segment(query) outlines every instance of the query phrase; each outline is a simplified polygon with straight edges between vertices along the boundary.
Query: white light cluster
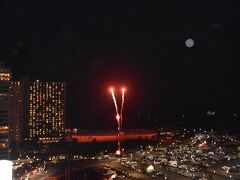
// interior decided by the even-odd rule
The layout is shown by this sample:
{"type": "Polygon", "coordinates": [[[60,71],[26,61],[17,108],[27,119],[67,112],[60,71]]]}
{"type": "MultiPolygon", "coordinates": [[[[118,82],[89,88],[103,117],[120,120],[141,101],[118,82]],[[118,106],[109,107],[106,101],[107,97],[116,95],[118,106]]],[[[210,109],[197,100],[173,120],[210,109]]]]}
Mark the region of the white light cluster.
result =
{"type": "Polygon", "coordinates": [[[0,173],[1,179],[8,180],[12,180],[12,162],[8,160],[0,160],[0,173]]]}

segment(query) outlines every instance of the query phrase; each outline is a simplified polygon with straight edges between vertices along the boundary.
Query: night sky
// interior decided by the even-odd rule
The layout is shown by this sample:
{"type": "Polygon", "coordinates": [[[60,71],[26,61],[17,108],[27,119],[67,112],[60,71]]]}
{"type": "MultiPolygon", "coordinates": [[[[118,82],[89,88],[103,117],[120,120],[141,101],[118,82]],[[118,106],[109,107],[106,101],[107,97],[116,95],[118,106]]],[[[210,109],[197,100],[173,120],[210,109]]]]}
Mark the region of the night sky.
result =
{"type": "MultiPolygon", "coordinates": [[[[240,65],[240,37],[240,16],[238,4],[228,0],[206,1],[88,1],[73,3],[66,1],[16,1],[2,0],[0,10],[0,60],[13,70],[14,79],[18,80],[22,76],[28,76],[35,79],[67,82],[67,127],[79,127],[83,129],[107,129],[116,128],[114,108],[111,96],[108,90],[111,85],[119,90],[123,85],[127,88],[126,97],[126,105],[124,115],[124,128],[131,128],[164,126],[206,126],[210,127],[214,124],[219,127],[235,127],[240,124],[240,65]],[[189,38],[194,39],[194,47],[187,47],[184,42],[189,38]],[[212,118],[205,117],[208,110],[216,112],[216,116],[212,118]],[[228,124],[232,121],[235,125],[228,124]]],[[[118,96],[120,101],[120,90],[118,96]]]]}

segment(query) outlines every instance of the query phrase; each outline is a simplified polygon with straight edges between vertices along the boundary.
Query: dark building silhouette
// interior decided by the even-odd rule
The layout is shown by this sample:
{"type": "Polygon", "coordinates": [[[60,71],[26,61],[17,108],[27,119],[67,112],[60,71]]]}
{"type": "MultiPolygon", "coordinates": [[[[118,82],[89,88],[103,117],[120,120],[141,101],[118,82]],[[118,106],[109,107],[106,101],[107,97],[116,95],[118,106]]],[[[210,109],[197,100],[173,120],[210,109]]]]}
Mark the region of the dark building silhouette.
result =
{"type": "Polygon", "coordinates": [[[24,118],[24,98],[23,83],[19,82],[11,82],[10,89],[10,107],[9,112],[10,110],[9,117],[9,139],[10,155],[14,155],[18,148],[18,147],[21,143],[23,139],[23,134],[24,128],[23,130],[24,118]]]}

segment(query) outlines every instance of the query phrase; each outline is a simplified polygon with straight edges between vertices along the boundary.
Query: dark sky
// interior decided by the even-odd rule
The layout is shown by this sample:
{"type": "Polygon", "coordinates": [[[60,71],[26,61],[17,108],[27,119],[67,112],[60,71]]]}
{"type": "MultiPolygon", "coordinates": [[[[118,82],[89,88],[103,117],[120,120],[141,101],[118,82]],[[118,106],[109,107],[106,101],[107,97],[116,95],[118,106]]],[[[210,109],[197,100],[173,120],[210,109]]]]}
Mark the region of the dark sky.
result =
{"type": "Polygon", "coordinates": [[[68,82],[67,95],[68,106],[67,111],[67,126],[72,127],[91,128],[115,128],[113,103],[108,88],[111,84],[118,88],[123,85],[127,87],[125,115],[125,128],[153,126],[156,118],[161,125],[168,124],[178,125],[182,120],[185,125],[190,123],[193,127],[206,122],[204,114],[209,110],[216,111],[217,120],[220,124],[232,118],[233,113],[240,114],[240,76],[239,65],[240,40],[239,36],[240,30],[240,15],[237,1],[224,0],[212,1],[93,1],[79,1],[75,3],[64,1],[16,1],[2,0],[0,10],[0,59],[6,63],[13,71],[15,80],[26,75],[34,79],[64,81],[68,82]],[[186,47],[185,40],[191,37],[195,43],[191,48],[186,47]],[[181,119],[181,114],[185,114],[185,119],[181,119]]]}

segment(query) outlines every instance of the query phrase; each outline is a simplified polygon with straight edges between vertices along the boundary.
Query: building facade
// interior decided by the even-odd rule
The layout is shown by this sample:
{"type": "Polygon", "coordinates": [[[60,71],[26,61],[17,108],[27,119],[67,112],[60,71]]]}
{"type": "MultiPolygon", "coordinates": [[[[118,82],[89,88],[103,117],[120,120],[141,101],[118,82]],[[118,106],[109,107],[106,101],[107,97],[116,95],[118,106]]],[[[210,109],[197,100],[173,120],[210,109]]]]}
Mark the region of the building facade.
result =
{"type": "Polygon", "coordinates": [[[12,151],[13,149],[13,151],[17,149],[19,144],[21,144],[21,143],[23,139],[23,134],[24,128],[23,130],[24,116],[24,98],[23,83],[19,81],[20,82],[11,82],[10,89],[10,110],[9,117],[10,115],[9,128],[9,133],[10,131],[9,138],[9,144],[12,151]]]}
{"type": "Polygon", "coordinates": [[[7,68],[6,69],[2,63],[0,63],[0,159],[6,158],[8,157],[9,145],[9,121],[10,115],[9,117],[10,110],[9,112],[10,106],[10,94],[9,92],[11,83],[12,75],[11,70],[7,68]]]}
{"type": "Polygon", "coordinates": [[[64,136],[66,97],[66,82],[50,82],[30,81],[26,79],[19,81],[12,81],[12,73],[10,69],[4,67],[4,64],[0,63],[0,159],[5,159],[13,157],[17,152],[19,145],[25,140],[47,143],[50,142],[57,142],[62,139],[64,136]]]}
{"type": "Polygon", "coordinates": [[[40,141],[44,143],[51,142],[56,142],[63,139],[64,133],[65,116],[66,98],[66,83],[62,82],[41,82],[37,80],[29,83],[29,110],[28,133],[29,140],[40,141]]]}

